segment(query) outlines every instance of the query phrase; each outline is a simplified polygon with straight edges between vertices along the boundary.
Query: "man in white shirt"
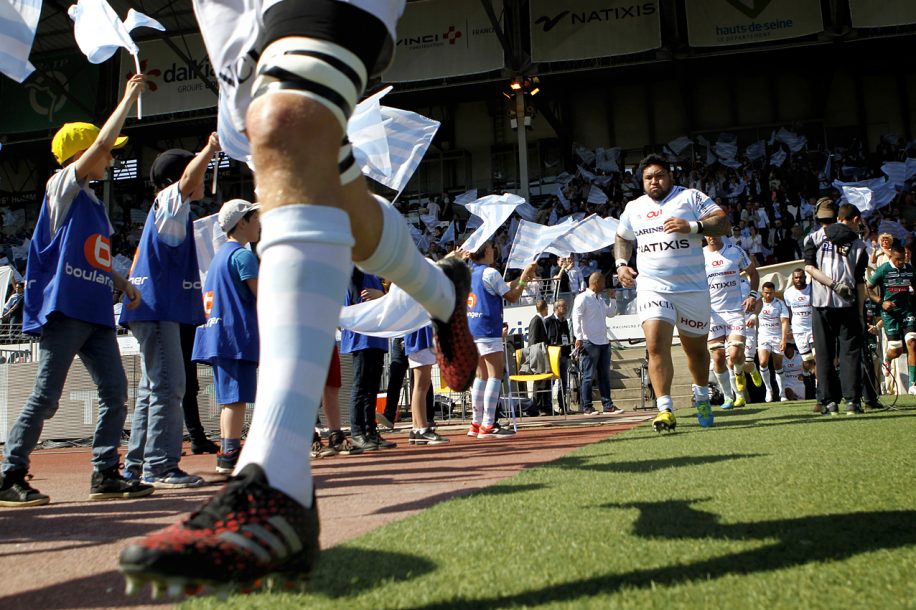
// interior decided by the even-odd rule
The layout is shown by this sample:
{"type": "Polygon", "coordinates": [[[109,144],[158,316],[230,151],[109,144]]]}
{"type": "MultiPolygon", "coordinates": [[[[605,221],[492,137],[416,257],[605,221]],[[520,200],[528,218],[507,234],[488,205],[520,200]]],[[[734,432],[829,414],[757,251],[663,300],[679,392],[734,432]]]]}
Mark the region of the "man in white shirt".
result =
{"type": "Polygon", "coordinates": [[[591,414],[596,412],[592,405],[592,388],[596,375],[604,413],[617,414],[624,412],[613,404],[610,391],[610,349],[605,318],[616,316],[617,310],[613,290],[608,288],[606,292],[611,301],[605,302],[599,295],[605,291],[606,280],[602,272],[594,272],[589,277],[588,288],[577,296],[574,302],[572,315],[573,333],[576,338],[575,348],[581,357],[581,390],[580,403],[585,414],[591,414]]]}
{"type": "Polygon", "coordinates": [[[670,389],[674,373],[671,352],[674,329],[677,325],[682,347],[687,355],[700,426],[712,427],[713,417],[709,399],[708,376],[710,358],[707,346],[710,316],[710,300],[703,253],[703,234],[721,236],[730,228],[726,213],[702,192],[675,186],[668,160],[658,155],[649,155],[640,164],[645,195],[628,203],[620,219],[614,251],[618,278],[624,288],[637,287],[637,310],[647,342],[650,378],[656,392],[659,415],[653,422],[657,430],[671,430],[676,426],[670,389]],[[635,243],[639,273],[628,265],[635,243]]]}
{"type": "Polygon", "coordinates": [[[784,291],[783,299],[791,314],[791,331],[794,338],[794,343],[803,363],[804,374],[809,375],[815,371],[815,356],[813,348],[811,292],[811,287],[807,282],[807,278],[804,270],[800,267],[792,270],[792,285],[784,291]]]}
{"type": "Polygon", "coordinates": [[[772,356],[776,376],[778,395],[781,401],[789,400],[785,397],[782,365],[783,361],[783,355],[789,331],[789,310],[783,302],[775,297],[775,285],[771,282],[765,282],[762,287],[761,293],[763,298],[758,313],[758,347],[757,351],[760,364],[760,370],[766,390],[765,402],[773,402],[773,390],[769,370],[769,363],[772,356]]]}

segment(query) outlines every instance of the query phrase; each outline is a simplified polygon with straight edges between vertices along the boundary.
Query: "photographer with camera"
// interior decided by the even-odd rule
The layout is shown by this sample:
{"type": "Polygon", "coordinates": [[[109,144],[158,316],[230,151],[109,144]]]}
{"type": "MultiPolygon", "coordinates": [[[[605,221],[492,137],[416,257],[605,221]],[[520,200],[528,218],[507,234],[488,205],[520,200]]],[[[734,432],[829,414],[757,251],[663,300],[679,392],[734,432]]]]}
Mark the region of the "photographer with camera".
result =
{"type": "Polygon", "coordinates": [[[819,374],[817,389],[817,401],[822,413],[834,415],[838,412],[837,404],[842,393],[847,415],[861,413],[861,371],[860,362],[863,339],[862,319],[865,296],[865,272],[868,262],[865,242],[859,237],[860,213],[855,205],[845,204],[838,207],[832,199],[825,197],[818,200],[815,215],[822,228],[806,237],[804,251],[806,272],[815,280],[810,291],[813,310],[813,328],[817,370],[819,374]],[[839,347],[839,373],[833,365],[839,347]]]}

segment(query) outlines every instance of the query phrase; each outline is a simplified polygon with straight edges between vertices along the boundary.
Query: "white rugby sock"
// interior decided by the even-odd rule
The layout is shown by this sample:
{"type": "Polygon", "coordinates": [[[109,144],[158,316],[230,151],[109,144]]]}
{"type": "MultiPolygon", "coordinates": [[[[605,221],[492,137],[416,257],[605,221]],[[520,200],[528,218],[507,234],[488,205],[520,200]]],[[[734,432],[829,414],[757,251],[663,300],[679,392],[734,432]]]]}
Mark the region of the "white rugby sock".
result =
{"type": "Polygon", "coordinates": [[[719,382],[720,388],[725,398],[728,399],[735,397],[733,392],[728,369],[725,371],[715,373],[717,381],[719,382]]]}
{"type": "Polygon", "coordinates": [[[734,388],[736,388],[736,376],[734,367],[730,366],[726,368],[728,373],[730,383],[734,394],[734,388]]]}
{"type": "Polygon", "coordinates": [[[435,263],[423,257],[417,249],[401,214],[391,206],[376,200],[382,211],[383,223],[380,241],[374,253],[366,260],[357,262],[357,266],[364,271],[386,278],[398,286],[424,307],[434,319],[441,321],[448,320],[455,308],[455,296],[454,285],[435,263]]]}
{"type": "Polygon", "coordinates": [[[709,387],[705,385],[701,386],[693,384],[692,386],[694,398],[698,401],[709,401],[709,387]]]}
{"type": "Polygon", "coordinates": [[[484,426],[492,426],[496,418],[496,410],[501,390],[501,379],[490,378],[486,380],[484,396],[485,409],[482,424],[484,426]]]}
{"type": "Polygon", "coordinates": [[[485,394],[486,380],[476,377],[473,382],[471,388],[472,418],[472,423],[478,424],[482,423],[485,404],[485,394]]]}
{"type": "Polygon", "coordinates": [[[255,407],[250,430],[235,473],[251,462],[262,466],[271,484],[306,506],[311,506],[313,489],[309,453],[324,383],[314,383],[326,378],[340,311],[352,270],[351,255],[353,241],[348,215],[341,210],[324,206],[298,204],[279,207],[261,215],[262,237],[259,248],[262,257],[259,277],[258,314],[260,337],[260,374],[255,407]]]}
{"type": "Polygon", "coordinates": [[[670,395],[666,395],[657,397],[656,402],[657,409],[661,412],[662,411],[673,411],[673,400],[670,395]]]}
{"type": "Polygon", "coordinates": [[[779,395],[781,397],[785,396],[785,391],[783,370],[778,368],[775,372],[777,384],[779,395]]]}
{"type": "Polygon", "coordinates": [[[764,368],[760,367],[759,371],[762,377],[766,389],[772,396],[772,384],[769,372],[769,368],[764,368]]]}

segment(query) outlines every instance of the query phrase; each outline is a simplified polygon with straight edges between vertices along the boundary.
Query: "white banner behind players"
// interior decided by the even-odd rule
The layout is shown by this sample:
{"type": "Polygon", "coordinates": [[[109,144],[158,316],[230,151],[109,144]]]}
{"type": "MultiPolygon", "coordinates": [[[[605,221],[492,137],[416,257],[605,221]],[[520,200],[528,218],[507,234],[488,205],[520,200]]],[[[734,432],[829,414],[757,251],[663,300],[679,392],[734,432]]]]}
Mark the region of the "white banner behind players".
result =
{"type": "MultiPolygon", "coordinates": [[[[387,82],[404,82],[481,73],[503,68],[505,63],[503,50],[481,2],[456,2],[452,0],[426,0],[408,3],[397,28],[397,39],[394,63],[384,72],[383,80],[387,82]]],[[[500,17],[503,13],[502,0],[494,0],[493,7],[496,15],[500,17]]]]}
{"type": "Polygon", "coordinates": [[[878,2],[871,0],[850,0],[850,9],[853,27],[882,27],[903,25],[916,23],[916,3],[911,0],[882,0],[878,2]]]}
{"type": "Polygon", "coordinates": [[[564,3],[553,0],[531,0],[530,6],[531,24],[531,44],[532,60],[539,62],[562,61],[636,53],[661,47],[658,0],[616,3],[612,6],[605,0],[568,0],[564,3]]]}
{"type": "MultiPolygon", "coordinates": [[[[208,89],[203,80],[198,77],[193,67],[177,55],[164,41],[157,40],[139,44],[141,68],[148,81],[148,88],[143,95],[143,112],[145,116],[158,115],[217,106],[217,95],[208,89]]],[[[210,81],[216,83],[216,78],[207,55],[200,34],[172,38],[173,42],[178,46],[210,81]]],[[[124,91],[126,75],[134,71],[133,59],[125,52],[122,56],[119,90],[124,91]]]]}
{"type": "Polygon", "coordinates": [[[823,30],[820,2],[791,0],[777,0],[748,2],[740,0],[691,0],[686,3],[689,45],[697,47],[723,46],[766,42],[809,35],[823,30]]]}

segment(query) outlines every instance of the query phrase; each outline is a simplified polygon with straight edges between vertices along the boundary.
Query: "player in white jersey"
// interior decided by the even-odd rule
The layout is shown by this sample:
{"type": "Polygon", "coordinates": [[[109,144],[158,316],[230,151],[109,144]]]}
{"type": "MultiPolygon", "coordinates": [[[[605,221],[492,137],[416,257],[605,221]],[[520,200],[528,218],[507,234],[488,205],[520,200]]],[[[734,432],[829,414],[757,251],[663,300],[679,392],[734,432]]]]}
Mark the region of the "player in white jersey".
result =
{"type": "MultiPolygon", "coordinates": [[[[462,391],[471,385],[479,356],[467,325],[467,299],[471,276],[465,264],[455,256],[434,264],[418,253],[401,213],[370,194],[346,139],[347,123],[366,86],[390,61],[396,41],[395,27],[406,0],[194,0],[195,13],[220,87],[218,127],[225,151],[238,160],[251,161],[256,171],[262,232],[258,250],[261,256],[258,308],[261,347],[260,376],[254,414],[247,440],[229,484],[206,506],[181,523],[152,534],[123,550],[120,563],[130,585],[151,581],[154,587],[184,588],[202,583],[251,584],[274,572],[298,579],[310,573],[319,553],[319,526],[309,454],[323,384],[312,381],[325,378],[335,339],[335,331],[354,262],[365,272],[387,278],[428,309],[434,325],[437,360],[448,387],[462,391]]],[[[382,442],[373,424],[366,434],[377,446],[382,442]]]]}
{"type": "Polygon", "coordinates": [[[811,374],[815,368],[815,355],[813,349],[811,287],[807,282],[807,277],[803,268],[795,268],[792,272],[792,286],[786,288],[783,294],[784,302],[791,312],[791,330],[797,350],[804,364],[805,375],[811,374]]]}
{"type": "MultiPolygon", "coordinates": [[[[745,332],[744,365],[743,369],[733,369],[746,374],[750,373],[753,384],[757,387],[763,386],[762,378],[756,366],[755,359],[757,352],[757,315],[753,312],[749,312],[745,317],[745,332]]],[[[741,283],[742,296],[745,298],[750,294],[751,289],[749,280],[742,278],[741,283]]],[[[748,397],[746,389],[746,383],[743,379],[741,384],[744,388],[738,390],[747,402],[748,397]]],[[[737,377],[732,380],[735,387],[739,386],[737,377]]]]}
{"type": "Polygon", "coordinates": [[[761,288],[762,299],[757,313],[758,317],[758,323],[757,352],[760,363],[760,370],[766,390],[766,402],[773,402],[773,390],[769,372],[769,364],[772,356],[776,376],[778,396],[783,401],[787,400],[783,390],[783,376],[782,367],[783,353],[789,332],[790,314],[784,302],[775,297],[775,285],[771,282],[765,282],[761,288]]]}
{"type": "Polygon", "coordinates": [[[788,400],[805,400],[805,388],[803,378],[804,367],[802,356],[796,349],[796,345],[790,342],[786,344],[783,361],[783,381],[785,394],[788,400]]]}
{"type": "Polygon", "coordinates": [[[657,430],[671,429],[676,425],[670,391],[674,371],[671,356],[673,330],[677,327],[682,347],[687,356],[700,425],[707,428],[713,424],[708,385],[709,355],[706,346],[710,319],[709,290],[706,282],[702,234],[721,236],[729,229],[726,214],[706,195],[696,190],[675,186],[669,163],[660,155],[650,155],[640,163],[643,185],[646,194],[628,203],[618,225],[615,247],[617,274],[622,286],[637,289],[637,311],[647,342],[649,375],[657,396],[658,417],[653,422],[657,430]],[[628,264],[635,246],[638,272],[628,264]]]}
{"type": "Polygon", "coordinates": [[[745,316],[755,308],[759,295],[757,291],[759,276],[755,265],[742,248],[731,244],[726,245],[720,236],[707,236],[704,250],[705,266],[710,295],[711,317],[708,344],[716,377],[724,395],[723,410],[743,406],[747,399],[741,394],[745,388],[744,362],[745,330],[745,316]],[[747,273],[751,289],[746,297],[742,292],[741,272],[747,273]],[[731,376],[735,377],[735,389],[732,389],[731,376]]]}

